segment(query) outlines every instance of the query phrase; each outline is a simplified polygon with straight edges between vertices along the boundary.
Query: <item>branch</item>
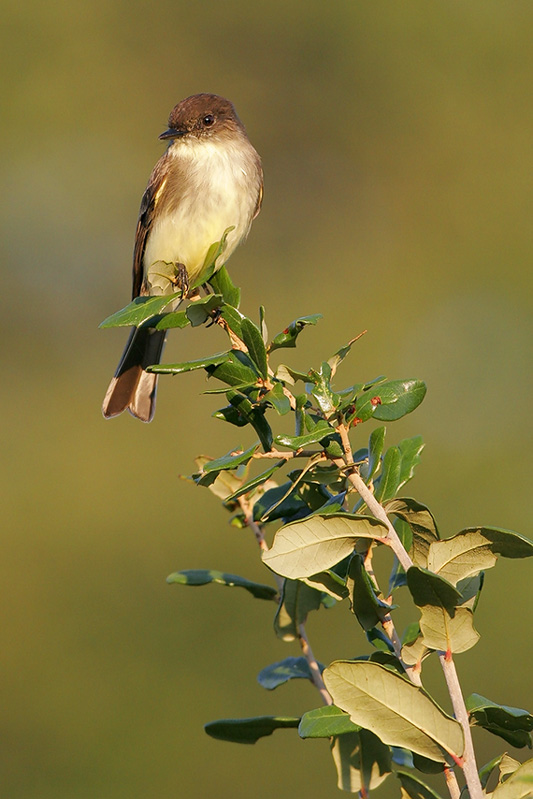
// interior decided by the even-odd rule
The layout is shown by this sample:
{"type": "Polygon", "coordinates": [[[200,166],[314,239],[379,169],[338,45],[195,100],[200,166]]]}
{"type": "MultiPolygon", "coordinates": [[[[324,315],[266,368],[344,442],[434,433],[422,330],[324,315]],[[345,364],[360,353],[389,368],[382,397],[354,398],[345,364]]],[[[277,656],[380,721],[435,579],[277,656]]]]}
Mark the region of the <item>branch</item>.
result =
{"type": "Polygon", "coordinates": [[[304,624],[299,624],[299,638],[302,652],[306,659],[310,669],[313,683],[318,690],[325,705],[332,705],[333,701],[324,684],[318,663],[315,658],[309,643],[305,630],[304,624]]]}

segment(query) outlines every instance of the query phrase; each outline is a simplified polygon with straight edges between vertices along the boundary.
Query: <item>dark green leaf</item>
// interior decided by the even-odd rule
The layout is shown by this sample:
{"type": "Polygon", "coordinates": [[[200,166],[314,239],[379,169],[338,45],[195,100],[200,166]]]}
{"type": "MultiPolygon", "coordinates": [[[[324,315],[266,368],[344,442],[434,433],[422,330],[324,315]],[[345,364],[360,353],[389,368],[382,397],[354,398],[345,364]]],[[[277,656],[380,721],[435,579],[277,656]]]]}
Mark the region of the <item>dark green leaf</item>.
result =
{"type": "Polygon", "coordinates": [[[309,513],[307,505],[299,495],[295,493],[296,489],[292,481],[288,481],[282,485],[268,490],[254,503],[253,512],[255,521],[273,521],[279,519],[286,521],[290,521],[296,516],[309,513]]]}
{"type": "Polygon", "coordinates": [[[291,406],[290,401],[284,391],[282,383],[276,382],[273,387],[268,393],[264,395],[263,400],[272,405],[279,415],[284,415],[291,411],[291,406]]]}
{"type": "Polygon", "coordinates": [[[248,421],[246,417],[242,415],[236,407],[231,405],[217,411],[212,414],[214,418],[217,418],[239,427],[243,427],[247,425],[248,421]]]}
{"type": "Polygon", "coordinates": [[[349,353],[353,345],[360,337],[360,335],[347,342],[348,344],[340,348],[328,361],[331,371],[332,376],[335,375],[336,371],[338,367],[349,353]]]}
{"type": "MultiPolygon", "coordinates": [[[[386,429],[384,426],[377,428],[370,434],[368,449],[368,464],[364,478],[366,482],[369,482],[373,477],[380,465],[380,461],[383,450],[386,429]]],[[[362,468],[360,473],[363,474],[362,468]]]]}
{"type": "Polygon", "coordinates": [[[442,797],[413,774],[397,769],[396,774],[401,782],[402,787],[409,799],[440,799],[442,797]]]}
{"type": "Polygon", "coordinates": [[[356,553],[351,558],[346,584],[349,592],[352,611],[365,631],[373,628],[382,622],[384,618],[390,611],[391,607],[381,600],[377,595],[371,580],[363,565],[360,555],[356,553]]]}
{"type": "Polygon", "coordinates": [[[204,728],[206,733],[216,739],[235,743],[254,744],[261,738],[271,735],[276,729],[287,728],[295,728],[299,726],[300,718],[291,717],[263,716],[254,718],[238,719],[224,719],[208,723],[204,728]]]}
{"type": "Polygon", "coordinates": [[[230,305],[226,304],[221,307],[220,316],[223,319],[230,331],[232,331],[238,338],[242,340],[242,322],[245,317],[237,309],[230,305]]]}
{"type": "Polygon", "coordinates": [[[414,602],[419,608],[428,605],[445,608],[452,615],[456,607],[461,601],[461,597],[460,593],[453,585],[443,578],[428,570],[413,565],[407,572],[407,583],[414,602]]]}
{"type": "MultiPolygon", "coordinates": [[[[312,680],[312,674],[308,662],[304,656],[298,657],[288,657],[281,661],[270,665],[261,670],[257,677],[259,683],[268,690],[272,690],[292,679],[303,679],[312,680]]],[[[319,664],[320,672],[325,667],[319,664]]]]}
{"type": "Polygon", "coordinates": [[[228,385],[233,386],[256,383],[260,376],[253,363],[247,354],[239,350],[231,350],[224,361],[209,367],[207,370],[210,376],[220,380],[228,385]]]}
{"type": "Polygon", "coordinates": [[[225,266],[221,266],[208,281],[212,287],[215,293],[221,294],[227,304],[235,308],[238,308],[240,303],[240,289],[234,286],[232,282],[225,266]]]}
{"type": "Polygon", "coordinates": [[[232,501],[243,495],[248,493],[264,483],[281,467],[285,465],[285,461],[281,460],[274,463],[272,467],[253,478],[242,484],[240,488],[228,497],[226,501],[232,501]]]}
{"type": "Polygon", "coordinates": [[[413,477],[415,467],[420,463],[420,454],[424,446],[422,436],[419,435],[411,438],[402,440],[398,446],[401,456],[401,462],[399,486],[400,488],[413,477]]]}
{"type": "Polygon", "coordinates": [[[152,317],[157,315],[170,303],[180,298],[180,295],[171,294],[169,295],[149,297],[145,296],[136,298],[122,309],[108,317],[100,324],[99,328],[106,328],[126,326],[139,326],[144,322],[152,317]]]}
{"type": "Polygon", "coordinates": [[[520,748],[527,746],[532,747],[531,733],[533,729],[533,716],[526,710],[497,704],[477,694],[473,694],[466,699],[466,706],[471,718],[471,722],[506,740],[510,745],[520,748]]]}
{"type": "Polygon", "coordinates": [[[208,461],[205,463],[199,476],[195,480],[200,485],[210,485],[212,478],[206,481],[205,478],[215,476],[222,470],[233,469],[245,464],[252,458],[258,447],[256,443],[246,451],[232,450],[222,457],[208,461]]]}
{"type": "Polygon", "coordinates": [[[321,593],[300,581],[288,579],[284,581],[281,600],[274,622],[274,630],[280,639],[286,641],[293,641],[299,639],[299,626],[304,624],[310,611],[319,609],[321,604],[321,593]]]}
{"type": "Polygon", "coordinates": [[[265,408],[260,405],[255,405],[245,396],[237,391],[228,391],[226,395],[231,404],[246,421],[252,426],[259,437],[262,446],[265,451],[270,451],[272,447],[273,436],[272,431],[265,417],[265,408]]]}
{"type": "Polygon", "coordinates": [[[318,443],[328,436],[335,432],[333,427],[324,420],[317,424],[313,432],[298,436],[294,436],[280,435],[275,438],[275,441],[278,445],[286,447],[294,451],[304,448],[314,443],[318,443]]]}
{"type": "Polygon", "coordinates": [[[183,329],[191,324],[186,311],[176,311],[174,312],[162,313],[149,320],[150,322],[149,326],[157,330],[179,329],[183,329]]]}
{"type": "Polygon", "coordinates": [[[214,583],[230,587],[240,587],[252,594],[255,598],[267,600],[272,600],[276,598],[278,594],[277,589],[270,586],[252,582],[239,576],[214,570],[184,570],[171,574],[167,579],[167,583],[172,584],[174,583],[183,585],[194,586],[199,586],[214,583]]]}
{"type": "Polygon", "coordinates": [[[267,369],[267,360],[266,349],[260,332],[256,325],[246,317],[242,321],[241,325],[243,341],[248,349],[249,355],[263,379],[266,380],[268,372],[267,369]]]}
{"type": "Polygon", "coordinates": [[[360,728],[351,721],[349,715],[334,705],[328,705],[306,712],[302,717],[299,725],[298,732],[301,738],[328,738],[334,736],[358,731],[360,728]]]}
{"type": "MultiPolygon", "coordinates": [[[[227,237],[231,231],[235,230],[235,226],[231,226],[226,228],[220,240],[211,244],[204,260],[203,266],[197,276],[191,284],[190,289],[196,288],[208,282],[212,283],[215,271],[217,267],[216,261],[221,257],[225,250],[227,245],[227,237]]],[[[225,270],[225,267],[222,265],[219,271],[225,270]]],[[[221,290],[217,293],[223,293],[221,290]]]]}
{"type": "Polygon", "coordinates": [[[394,421],[415,410],[422,401],[426,392],[426,385],[420,380],[398,380],[394,381],[388,381],[378,386],[372,386],[357,398],[355,410],[355,416],[364,421],[372,417],[382,421],[394,421]]]}
{"type": "Polygon", "coordinates": [[[208,370],[223,364],[230,358],[231,352],[223,352],[209,357],[181,363],[175,364],[161,364],[148,367],[147,371],[155,373],[166,374],[179,374],[200,369],[204,369],[208,370]]]}
{"type": "Polygon", "coordinates": [[[388,449],[383,459],[381,474],[379,480],[376,484],[375,496],[378,501],[382,503],[386,502],[394,497],[400,485],[401,454],[398,447],[394,446],[388,449]]]}
{"type": "Polygon", "coordinates": [[[296,347],[296,339],[306,325],[315,325],[322,316],[320,313],[299,318],[290,323],[288,327],[283,331],[275,336],[268,348],[269,353],[280,348],[292,348],[296,347]]]}

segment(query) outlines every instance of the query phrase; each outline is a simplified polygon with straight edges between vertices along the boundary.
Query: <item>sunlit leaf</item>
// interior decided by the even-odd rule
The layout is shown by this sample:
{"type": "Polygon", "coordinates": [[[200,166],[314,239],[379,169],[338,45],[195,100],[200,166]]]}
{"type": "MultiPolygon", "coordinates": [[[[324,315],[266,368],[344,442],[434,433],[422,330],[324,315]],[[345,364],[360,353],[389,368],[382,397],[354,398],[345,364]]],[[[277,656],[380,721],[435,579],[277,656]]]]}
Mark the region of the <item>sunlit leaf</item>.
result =
{"type": "Polygon", "coordinates": [[[448,762],[450,757],[461,758],[464,748],[463,732],[459,723],[444,713],[426,692],[392,671],[376,663],[357,661],[336,661],[323,671],[323,678],[335,704],[347,712],[354,723],[371,730],[386,744],[405,748],[439,762],[448,762]]]}
{"type": "Polygon", "coordinates": [[[228,360],[230,356],[230,352],[224,352],[208,357],[175,364],[160,364],[149,367],[148,371],[161,374],[178,374],[201,369],[205,369],[222,364],[228,360]]]}
{"type": "Polygon", "coordinates": [[[172,302],[180,299],[180,295],[170,294],[171,295],[158,296],[148,297],[150,296],[137,297],[122,309],[108,317],[100,324],[99,328],[106,328],[126,326],[139,326],[144,322],[154,316],[160,314],[163,309],[172,302]]]}
{"type": "Polygon", "coordinates": [[[500,783],[491,795],[491,799],[531,799],[533,792],[533,759],[530,759],[518,767],[504,782],[500,783]]]}
{"type": "Polygon", "coordinates": [[[274,439],[276,444],[286,447],[294,451],[304,448],[312,444],[320,442],[336,431],[328,422],[324,420],[316,426],[313,432],[298,436],[279,435],[274,439]]]}
{"type": "Polygon", "coordinates": [[[431,649],[439,651],[449,651],[453,653],[461,653],[473,647],[478,641],[480,636],[473,624],[473,612],[468,608],[462,607],[456,608],[453,614],[449,612],[443,607],[438,607],[431,604],[421,608],[420,628],[422,635],[423,644],[431,649]]]}
{"type": "Polygon", "coordinates": [[[248,350],[249,356],[256,366],[261,377],[266,380],[267,376],[267,358],[266,349],[260,332],[256,325],[246,317],[242,321],[241,327],[243,340],[248,350]]]}
{"type": "Polygon", "coordinates": [[[334,736],[358,731],[360,728],[351,721],[349,715],[334,705],[327,705],[307,712],[302,716],[298,730],[300,737],[304,738],[328,738],[334,736]]]}
{"type": "Polygon", "coordinates": [[[426,385],[421,380],[398,380],[388,381],[378,386],[372,386],[356,399],[355,415],[363,421],[373,417],[381,421],[394,421],[415,410],[422,401],[426,393],[426,385]]]}
{"type": "Polygon", "coordinates": [[[212,287],[215,293],[221,294],[228,305],[238,308],[240,303],[240,296],[241,292],[239,288],[235,287],[225,266],[223,266],[217,270],[208,281],[212,287]]]}
{"type": "Polygon", "coordinates": [[[378,501],[383,503],[393,498],[400,486],[401,453],[398,447],[394,446],[388,449],[384,456],[381,468],[381,473],[378,484],[376,485],[375,496],[378,501]]]}
{"type": "Polygon", "coordinates": [[[299,639],[299,626],[305,623],[309,612],[319,609],[321,604],[321,593],[300,581],[286,579],[284,583],[280,604],[274,620],[274,630],[280,639],[286,641],[293,641],[299,639]]]}
{"type": "Polygon", "coordinates": [[[287,328],[275,336],[268,348],[269,353],[280,348],[292,348],[296,347],[296,340],[298,336],[307,325],[315,325],[322,316],[320,313],[307,316],[301,317],[291,322],[287,328]]]}
{"type": "Polygon", "coordinates": [[[391,771],[391,755],[389,747],[382,743],[379,738],[367,729],[361,729],[356,732],[344,734],[334,738],[331,747],[332,755],[336,766],[338,778],[337,784],[339,789],[349,792],[367,796],[370,790],[377,788],[386,778],[391,771]]]}
{"type": "Polygon", "coordinates": [[[374,518],[349,514],[332,514],[324,515],[316,514],[300,521],[296,521],[284,526],[277,532],[272,547],[263,554],[263,560],[269,568],[281,575],[292,578],[307,577],[329,569],[352,552],[358,540],[365,538],[383,538],[387,533],[386,526],[374,518]]]}
{"type": "Polygon", "coordinates": [[[436,522],[429,508],[411,498],[397,498],[385,503],[385,509],[388,514],[393,513],[409,525],[413,534],[412,548],[410,554],[415,564],[427,568],[427,560],[430,544],[439,539],[436,522]]]}

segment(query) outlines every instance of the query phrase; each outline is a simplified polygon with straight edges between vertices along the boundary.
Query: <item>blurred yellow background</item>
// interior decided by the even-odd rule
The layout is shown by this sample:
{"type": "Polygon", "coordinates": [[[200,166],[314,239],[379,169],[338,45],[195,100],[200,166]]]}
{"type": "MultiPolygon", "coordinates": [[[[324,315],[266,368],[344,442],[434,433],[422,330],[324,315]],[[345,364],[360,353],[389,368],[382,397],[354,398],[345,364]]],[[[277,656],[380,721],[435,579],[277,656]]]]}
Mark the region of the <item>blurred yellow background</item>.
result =
{"type": "MultiPolygon", "coordinates": [[[[426,401],[414,415],[389,426],[388,443],[421,432],[426,442],[422,465],[408,492],[434,509],[444,537],[473,524],[495,524],[533,536],[530,522],[533,340],[531,256],[533,4],[526,2],[316,2],[142,2],[59,0],[53,3],[6,1],[3,12],[3,229],[2,560],[1,794],[8,799],[142,799],[156,797],[338,796],[326,742],[304,741],[284,730],[250,748],[208,739],[201,725],[216,718],[277,713],[294,715],[319,704],[310,685],[293,683],[267,694],[254,680],[259,669],[298,650],[274,638],[271,607],[237,590],[167,586],[164,577],[178,568],[216,568],[267,581],[250,534],[230,528],[213,495],[179,480],[198,453],[221,454],[233,446],[251,444],[250,436],[210,418],[221,398],[199,396],[206,382],[201,374],[161,380],[155,421],[146,426],[127,416],[104,423],[100,404],[125,342],[125,330],[98,331],[99,321],[128,302],[133,237],[140,198],[162,145],[157,139],[175,102],[193,92],[216,92],[232,99],[265,166],[265,201],[248,241],[231,259],[230,273],[243,290],[243,311],[253,317],[264,303],[272,335],[298,315],[321,312],[325,319],[302,335],[300,348],[285,358],[296,367],[316,365],[361,330],[369,328],[339,373],[343,384],[375,377],[421,377],[429,383],[426,401]]],[[[475,649],[456,658],[465,693],[476,691],[495,701],[531,709],[531,567],[528,561],[505,561],[489,572],[475,623],[483,637],[475,649]]],[[[344,606],[314,615],[307,629],[317,657],[324,662],[369,651],[361,631],[344,606]]],[[[226,347],[221,330],[173,332],[166,361],[210,354],[226,347]]],[[[481,730],[476,736],[480,764],[509,746],[481,730]]],[[[428,665],[427,683],[449,709],[438,668],[428,665]]],[[[377,796],[399,796],[398,786],[389,779],[377,796]]],[[[363,445],[370,430],[367,424],[353,443],[363,445]]]]}

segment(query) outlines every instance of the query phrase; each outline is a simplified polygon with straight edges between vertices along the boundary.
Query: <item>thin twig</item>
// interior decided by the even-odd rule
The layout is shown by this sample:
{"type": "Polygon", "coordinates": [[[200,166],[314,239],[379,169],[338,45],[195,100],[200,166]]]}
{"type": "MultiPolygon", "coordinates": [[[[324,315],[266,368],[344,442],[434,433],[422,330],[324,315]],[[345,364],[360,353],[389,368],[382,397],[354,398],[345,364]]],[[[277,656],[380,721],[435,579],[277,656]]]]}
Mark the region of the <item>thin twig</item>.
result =
{"type": "Polygon", "coordinates": [[[445,767],[444,772],[447,787],[449,791],[451,799],[460,799],[460,795],[461,791],[455,773],[451,767],[445,767]]]}
{"type": "Polygon", "coordinates": [[[299,631],[299,639],[303,655],[305,656],[310,669],[312,681],[322,697],[324,704],[328,705],[332,705],[333,701],[324,684],[318,663],[315,658],[308,640],[305,629],[304,624],[300,624],[298,629],[299,631]]]}
{"type": "Polygon", "coordinates": [[[462,766],[471,799],[482,799],[483,792],[478,773],[469,720],[457,673],[451,652],[437,652],[441,664],[456,718],[463,728],[465,746],[462,766]]]}

